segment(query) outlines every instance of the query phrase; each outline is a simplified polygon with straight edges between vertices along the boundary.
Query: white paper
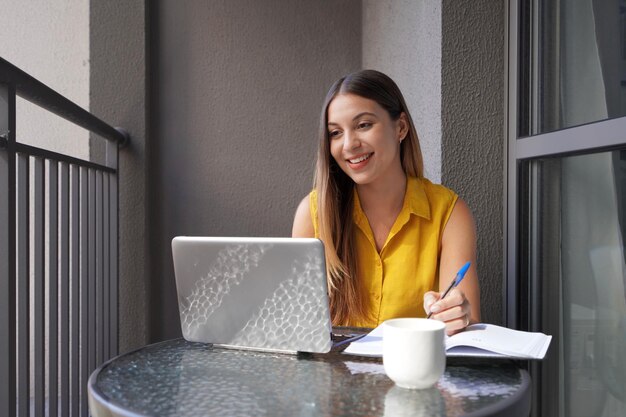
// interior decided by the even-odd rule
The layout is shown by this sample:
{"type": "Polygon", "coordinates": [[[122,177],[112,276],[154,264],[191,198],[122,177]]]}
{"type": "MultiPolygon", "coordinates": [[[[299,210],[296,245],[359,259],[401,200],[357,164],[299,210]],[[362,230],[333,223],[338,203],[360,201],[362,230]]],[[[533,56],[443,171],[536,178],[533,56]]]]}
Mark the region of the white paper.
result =
{"type": "MultiPolygon", "coordinates": [[[[524,332],[490,324],[479,323],[467,327],[467,329],[450,337],[446,337],[445,343],[447,356],[498,357],[529,359],[544,359],[552,337],[542,333],[524,332]]],[[[382,357],[382,326],[376,328],[366,336],[350,344],[343,353],[362,356],[382,357]]]]}

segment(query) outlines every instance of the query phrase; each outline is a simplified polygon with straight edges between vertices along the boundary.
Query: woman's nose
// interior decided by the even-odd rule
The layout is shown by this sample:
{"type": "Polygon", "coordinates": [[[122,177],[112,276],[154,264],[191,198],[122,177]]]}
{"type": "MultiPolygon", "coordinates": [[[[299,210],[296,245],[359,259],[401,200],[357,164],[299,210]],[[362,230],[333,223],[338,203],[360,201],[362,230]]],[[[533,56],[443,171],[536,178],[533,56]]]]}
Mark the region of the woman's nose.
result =
{"type": "Polygon", "coordinates": [[[350,150],[358,148],[360,145],[360,141],[357,134],[353,132],[344,132],[344,150],[350,150]]]}

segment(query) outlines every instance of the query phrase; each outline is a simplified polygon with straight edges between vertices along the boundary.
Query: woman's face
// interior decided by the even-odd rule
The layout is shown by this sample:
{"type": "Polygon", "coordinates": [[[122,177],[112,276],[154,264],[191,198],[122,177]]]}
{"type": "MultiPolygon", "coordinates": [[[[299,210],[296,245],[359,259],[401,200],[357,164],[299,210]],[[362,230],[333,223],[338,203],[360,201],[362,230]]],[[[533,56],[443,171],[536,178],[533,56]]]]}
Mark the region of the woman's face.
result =
{"type": "Polygon", "coordinates": [[[364,185],[387,180],[399,175],[404,176],[400,159],[400,143],[408,133],[408,125],[404,112],[397,121],[391,119],[388,112],[375,101],[352,94],[339,94],[330,102],[327,112],[327,126],[331,155],[344,172],[357,184],[364,185]]]}

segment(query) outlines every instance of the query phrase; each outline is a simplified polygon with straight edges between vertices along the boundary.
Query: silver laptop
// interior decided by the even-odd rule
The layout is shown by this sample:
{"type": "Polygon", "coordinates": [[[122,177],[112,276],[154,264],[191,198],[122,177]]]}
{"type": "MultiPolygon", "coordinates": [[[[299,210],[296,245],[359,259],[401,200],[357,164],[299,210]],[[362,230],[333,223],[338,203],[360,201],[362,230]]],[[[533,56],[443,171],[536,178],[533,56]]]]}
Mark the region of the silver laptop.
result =
{"type": "Polygon", "coordinates": [[[173,257],[182,331],[185,339],[230,347],[287,352],[328,352],[331,348],[331,325],[328,302],[326,274],[323,244],[319,239],[289,238],[190,237],[175,237],[172,242],[173,257]]]}

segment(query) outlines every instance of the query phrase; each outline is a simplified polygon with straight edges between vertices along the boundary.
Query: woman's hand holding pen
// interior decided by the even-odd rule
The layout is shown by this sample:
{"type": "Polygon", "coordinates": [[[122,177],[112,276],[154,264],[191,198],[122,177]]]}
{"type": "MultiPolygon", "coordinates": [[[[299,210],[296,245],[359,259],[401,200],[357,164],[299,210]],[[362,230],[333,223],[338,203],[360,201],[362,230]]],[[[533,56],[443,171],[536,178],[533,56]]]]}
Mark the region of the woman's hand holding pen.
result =
{"type": "Polygon", "coordinates": [[[445,290],[441,294],[432,291],[428,292],[424,295],[424,308],[427,314],[427,318],[433,318],[442,321],[446,324],[446,329],[449,336],[462,330],[470,324],[471,311],[471,307],[469,302],[463,291],[458,288],[470,267],[471,263],[469,260],[461,268],[445,290]]]}
{"type": "Polygon", "coordinates": [[[471,311],[470,304],[462,290],[458,288],[453,288],[443,299],[440,293],[432,291],[425,293],[424,298],[424,308],[427,314],[432,314],[431,318],[442,321],[446,324],[446,331],[448,335],[452,335],[461,331],[467,327],[470,323],[471,311]]]}

